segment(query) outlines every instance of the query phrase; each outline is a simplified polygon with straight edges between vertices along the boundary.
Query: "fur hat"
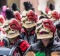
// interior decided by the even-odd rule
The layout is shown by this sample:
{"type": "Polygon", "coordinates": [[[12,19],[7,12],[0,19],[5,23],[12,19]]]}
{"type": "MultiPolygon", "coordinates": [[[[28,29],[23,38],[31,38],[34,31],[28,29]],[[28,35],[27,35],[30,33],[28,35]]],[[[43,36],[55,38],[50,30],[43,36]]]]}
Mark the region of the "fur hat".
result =
{"type": "Polygon", "coordinates": [[[26,11],[30,10],[34,10],[34,8],[33,8],[31,3],[29,2],[25,2],[23,3],[26,11]]]}
{"type": "Polygon", "coordinates": [[[53,37],[53,33],[54,34],[56,29],[51,20],[47,19],[42,19],[38,21],[37,24],[36,31],[37,35],[37,39],[40,39],[51,38],[53,37]]]}
{"type": "Polygon", "coordinates": [[[18,9],[16,3],[13,3],[12,6],[12,10],[14,11],[18,11],[18,9]]]}
{"type": "Polygon", "coordinates": [[[6,36],[5,32],[3,28],[0,28],[0,41],[3,40],[4,36],[5,38],[6,36]]]}
{"type": "Polygon", "coordinates": [[[12,10],[10,9],[6,9],[6,17],[9,21],[11,18],[14,18],[14,15],[12,10]]]}
{"type": "Polygon", "coordinates": [[[7,6],[5,5],[1,7],[3,8],[2,9],[1,13],[6,19],[6,13],[5,12],[7,8],[7,6]]]}

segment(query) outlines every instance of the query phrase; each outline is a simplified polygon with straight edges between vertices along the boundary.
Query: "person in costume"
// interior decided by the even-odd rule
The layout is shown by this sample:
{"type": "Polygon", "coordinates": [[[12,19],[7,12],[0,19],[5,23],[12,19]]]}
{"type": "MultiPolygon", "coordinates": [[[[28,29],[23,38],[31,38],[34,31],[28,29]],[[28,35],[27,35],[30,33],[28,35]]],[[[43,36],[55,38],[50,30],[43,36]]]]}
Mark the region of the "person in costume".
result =
{"type": "Polygon", "coordinates": [[[38,42],[33,44],[32,46],[31,44],[31,47],[29,51],[26,55],[29,56],[29,55],[38,56],[53,56],[53,54],[56,55],[60,56],[58,54],[59,52],[57,51],[60,51],[59,47],[60,49],[60,45],[56,44],[54,44],[54,34],[56,30],[56,28],[51,20],[47,19],[42,19],[38,21],[36,30],[38,42]]]}
{"type": "Polygon", "coordinates": [[[21,37],[25,40],[26,40],[31,44],[35,43],[36,41],[36,35],[35,31],[36,27],[36,23],[38,20],[38,18],[36,14],[35,15],[35,11],[34,13],[31,9],[27,14],[25,18],[23,17],[21,21],[22,21],[22,26],[24,30],[23,31],[21,35],[21,37]]]}
{"type": "Polygon", "coordinates": [[[46,8],[46,10],[45,10],[48,18],[52,20],[53,22],[54,23],[60,19],[60,14],[55,10],[51,11],[50,9],[46,8]]]}
{"type": "Polygon", "coordinates": [[[22,26],[21,23],[17,23],[19,22],[15,19],[12,19],[8,21],[5,21],[5,24],[3,28],[4,28],[6,35],[5,39],[4,37],[4,42],[5,46],[10,48],[14,46],[17,46],[16,50],[14,51],[14,55],[12,56],[16,56],[16,54],[20,56],[23,56],[26,50],[30,47],[29,43],[21,38],[20,35],[22,26]],[[7,24],[7,25],[6,26],[6,24],[7,24]],[[16,43],[17,43],[17,44],[16,45],[16,43]],[[8,44],[8,45],[7,46],[7,44],[8,44]]]}

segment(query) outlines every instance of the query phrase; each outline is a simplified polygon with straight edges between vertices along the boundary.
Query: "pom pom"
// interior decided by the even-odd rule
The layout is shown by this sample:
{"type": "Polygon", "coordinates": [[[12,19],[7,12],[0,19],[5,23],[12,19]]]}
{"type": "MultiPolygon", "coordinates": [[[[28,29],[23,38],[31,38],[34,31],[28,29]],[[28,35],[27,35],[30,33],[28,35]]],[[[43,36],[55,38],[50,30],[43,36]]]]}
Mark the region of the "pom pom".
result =
{"type": "Polygon", "coordinates": [[[59,15],[58,12],[54,11],[52,14],[53,17],[57,19],[59,19],[59,15]]]}
{"type": "Polygon", "coordinates": [[[43,26],[44,26],[49,29],[50,29],[54,34],[56,30],[56,27],[54,26],[52,21],[48,19],[44,21],[43,22],[43,26]]]}
{"type": "Polygon", "coordinates": [[[14,15],[16,20],[17,19],[19,21],[21,21],[22,18],[19,12],[17,11],[15,11],[14,15]]]}
{"type": "Polygon", "coordinates": [[[38,18],[36,14],[32,11],[29,11],[29,13],[27,13],[27,16],[29,20],[37,22],[38,18]]]}
{"type": "Polygon", "coordinates": [[[21,22],[20,24],[17,20],[11,20],[13,21],[9,23],[11,24],[9,24],[11,29],[13,29],[21,31],[22,26],[21,22]]]}

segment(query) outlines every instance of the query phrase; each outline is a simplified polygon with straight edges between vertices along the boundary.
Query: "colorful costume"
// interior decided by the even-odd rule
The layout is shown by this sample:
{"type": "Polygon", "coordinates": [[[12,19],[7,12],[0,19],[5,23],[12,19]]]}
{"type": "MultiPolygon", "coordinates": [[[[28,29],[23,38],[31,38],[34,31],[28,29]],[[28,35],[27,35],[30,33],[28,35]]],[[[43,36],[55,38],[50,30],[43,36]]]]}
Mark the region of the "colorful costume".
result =
{"type": "Polygon", "coordinates": [[[8,24],[7,26],[5,24],[4,29],[6,34],[6,38],[4,38],[5,46],[11,48],[12,47],[15,46],[15,43],[17,45],[17,47],[14,53],[14,56],[16,56],[16,54],[18,54],[19,53],[19,55],[23,56],[28,47],[29,48],[30,46],[29,43],[27,41],[21,39],[20,34],[21,33],[21,27],[23,26],[20,23],[18,23],[18,21],[16,19],[11,19],[11,21],[9,20],[9,22],[8,21],[4,22],[8,24]],[[6,45],[7,43],[8,45],[6,45]],[[6,27],[5,26],[6,26],[6,27]],[[17,44],[16,43],[17,43],[17,44]]]}
{"type": "MultiPolygon", "coordinates": [[[[53,37],[56,29],[51,20],[47,19],[43,20],[45,19],[42,19],[38,21],[36,30],[37,36],[37,38],[39,41],[31,46],[30,53],[32,50],[35,54],[35,56],[51,56],[52,54],[52,52],[57,51],[59,50],[60,52],[59,46],[60,48],[60,45],[56,44],[54,44],[54,37],[53,37]]],[[[31,56],[31,53],[30,54],[31,56]]]]}
{"type": "Polygon", "coordinates": [[[35,31],[36,27],[36,23],[38,19],[36,14],[31,10],[29,11],[28,11],[27,15],[24,17],[22,17],[22,25],[24,30],[21,35],[21,37],[25,40],[26,40],[31,44],[35,43],[36,41],[36,35],[35,31]]]}

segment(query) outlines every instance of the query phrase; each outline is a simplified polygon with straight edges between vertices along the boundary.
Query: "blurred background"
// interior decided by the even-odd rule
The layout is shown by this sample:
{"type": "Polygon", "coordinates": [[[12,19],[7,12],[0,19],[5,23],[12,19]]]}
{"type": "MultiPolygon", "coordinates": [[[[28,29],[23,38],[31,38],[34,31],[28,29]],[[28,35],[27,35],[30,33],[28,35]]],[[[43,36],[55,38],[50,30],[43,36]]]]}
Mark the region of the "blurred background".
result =
{"type": "Polygon", "coordinates": [[[14,3],[16,3],[21,13],[22,13],[22,12],[24,9],[23,2],[27,1],[31,1],[29,2],[32,3],[32,4],[35,9],[35,11],[38,15],[39,13],[39,12],[41,9],[44,13],[45,11],[46,6],[47,6],[51,7],[52,11],[54,9],[58,11],[59,13],[60,11],[60,0],[0,0],[0,7],[4,5],[6,5],[10,7],[12,7],[10,6],[14,3]]]}

